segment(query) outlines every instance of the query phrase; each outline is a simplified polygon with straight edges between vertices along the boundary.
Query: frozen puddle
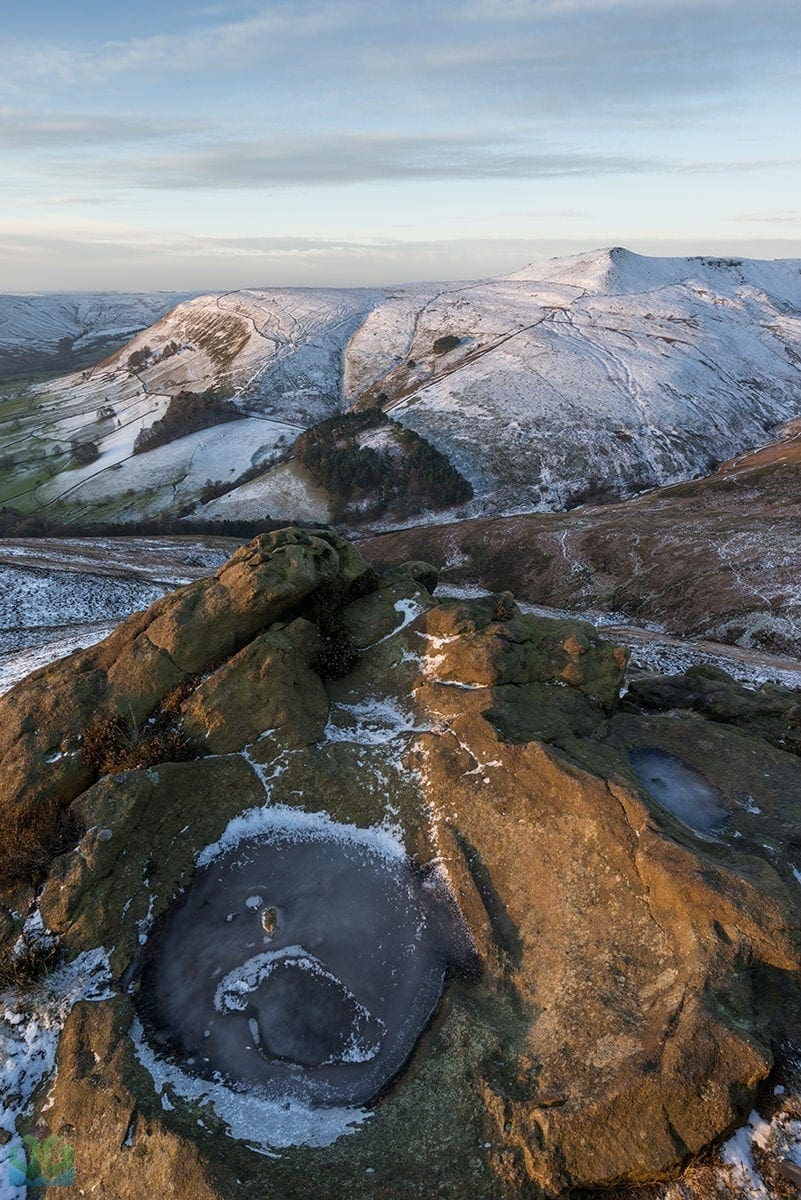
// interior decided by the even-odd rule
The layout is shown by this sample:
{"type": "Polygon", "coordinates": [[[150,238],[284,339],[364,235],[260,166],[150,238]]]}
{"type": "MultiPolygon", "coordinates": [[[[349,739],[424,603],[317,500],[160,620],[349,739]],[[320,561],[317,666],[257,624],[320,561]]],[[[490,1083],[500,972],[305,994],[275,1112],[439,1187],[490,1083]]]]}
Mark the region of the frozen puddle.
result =
{"type": "Polygon", "coordinates": [[[640,781],[659,804],[688,826],[698,832],[708,834],[720,830],[728,819],[728,810],[722,793],[701,774],[673,755],[657,749],[634,749],[629,751],[630,762],[640,781]]]}
{"type": "Polygon", "coordinates": [[[440,1000],[448,967],[466,961],[467,937],[447,886],[436,873],[425,872],[401,854],[391,858],[371,847],[330,833],[299,840],[295,833],[275,831],[267,838],[246,839],[205,866],[152,935],[145,950],[138,1004],[148,1038],[155,1049],[195,1076],[314,1107],[359,1106],[373,1098],[403,1066],[440,1000]]]}

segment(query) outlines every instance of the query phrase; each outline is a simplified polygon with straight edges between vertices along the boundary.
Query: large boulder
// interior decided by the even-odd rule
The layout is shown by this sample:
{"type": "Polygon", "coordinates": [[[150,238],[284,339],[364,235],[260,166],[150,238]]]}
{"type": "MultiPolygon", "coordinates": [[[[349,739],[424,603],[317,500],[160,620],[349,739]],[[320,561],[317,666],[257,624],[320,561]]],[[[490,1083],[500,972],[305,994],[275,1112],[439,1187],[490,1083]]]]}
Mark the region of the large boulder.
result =
{"type": "MultiPolygon", "coordinates": [[[[50,1128],[75,1142],[77,1172],[115,1200],[168,1191],[180,1200],[231,1195],[406,1200],[434,1195],[459,1200],[543,1198],[664,1178],[726,1134],[747,1114],[790,1040],[798,1036],[799,978],[798,883],[778,862],[776,848],[801,823],[801,761],[750,732],[693,711],[670,717],[617,701],[627,656],[584,624],[522,616],[508,595],[469,602],[433,599],[420,569],[358,584],[358,570],[338,590],[338,626],[318,590],[340,550],[315,535],[290,535],[270,553],[300,556],[308,600],[284,605],[267,627],[244,626],[180,710],[184,731],[211,753],[186,763],[163,762],[76,787],[71,810],[85,831],[77,846],[53,858],[37,906],[68,958],[104,945],[110,954],[108,998],[75,1006],[63,1031],[55,1074],[38,1093],[26,1128],[50,1128]],[[246,1137],[210,1092],[176,1084],[170,1049],[148,1041],[148,951],[221,840],[255,827],[269,813],[282,813],[298,838],[311,820],[343,837],[395,838],[425,880],[444,873],[475,952],[453,969],[440,1004],[402,1070],[334,1140],[319,1136],[313,1120],[287,1145],[252,1117],[246,1137]],[[726,804],[729,823],[713,838],[701,835],[665,808],[636,775],[631,754],[644,747],[670,754],[709,776],[726,804]],[[321,616],[359,649],[352,671],[324,681],[315,670],[321,616]]],[[[42,686],[36,677],[16,690],[22,708],[42,686]]],[[[317,897],[317,880],[302,879],[303,896],[317,897]]],[[[95,660],[112,667],[108,643],[95,660]]],[[[273,580],[277,563],[257,568],[273,580]]],[[[148,629],[154,612],[135,619],[148,629]]]]}
{"type": "MultiPolygon", "coordinates": [[[[211,671],[322,587],[336,585],[343,594],[367,568],[350,544],[331,533],[286,529],[262,536],[242,547],[211,577],[181,588],[126,621],[105,641],[35,672],[0,699],[0,821],[32,826],[51,820],[93,781],[94,771],[81,754],[82,734],[98,718],[120,716],[135,727],[148,718],[170,692],[190,678],[211,671]]],[[[14,869],[13,846],[4,846],[7,872],[14,869]]]]}
{"type": "Polygon", "coordinates": [[[510,596],[504,594],[479,602],[443,605],[432,612],[427,622],[427,631],[437,640],[439,677],[444,680],[477,685],[528,684],[538,682],[567,684],[577,688],[608,710],[617,701],[627,661],[625,649],[602,641],[591,625],[578,621],[564,621],[522,615],[510,596]]]}
{"type": "Polygon", "coordinates": [[[198,686],[183,707],[183,726],[188,735],[207,752],[217,754],[241,750],[268,732],[288,745],[315,742],[323,735],[328,713],[328,700],[321,679],[309,666],[320,649],[321,640],[318,628],[305,619],[297,619],[286,627],[273,629],[255,639],[198,686]]]}

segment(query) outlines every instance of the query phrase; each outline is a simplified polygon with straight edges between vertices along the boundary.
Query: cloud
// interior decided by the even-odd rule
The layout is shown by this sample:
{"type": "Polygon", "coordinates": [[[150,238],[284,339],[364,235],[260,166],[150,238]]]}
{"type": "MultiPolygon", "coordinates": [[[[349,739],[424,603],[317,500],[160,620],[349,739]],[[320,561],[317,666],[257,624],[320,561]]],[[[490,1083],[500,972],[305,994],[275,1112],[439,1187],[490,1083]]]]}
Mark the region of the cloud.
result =
{"type": "Polygon", "coordinates": [[[200,126],[193,122],[124,117],[95,113],[43,112],[23,111],[0,107],[0,148],[5,150],[55,148],[63,147],[119,145],[125,143],[151,142],[198,130],[200,126]]]}
{"type": "Polygon", "coordinates": [[[739,223],[751,223],[761,225],[789,225],[796,226],[801,230],[801,209],[789,210],[746,213],[735,214],[726,218],[728,222],[739,223]]]}
{"type": "Polygon", "coordinates": [[[196,8],[181,31],[78,44],[48,43],[45,38],[9,45],[0,88],[40,81],[49,86],[102,83],[123,75],[133,80],[189,74],[213,89],[215,77],[237,80],[259,68],[264,72],[253,100],[261,95],[279,106],[286,98],[281,89],[291,89],[299,106],[310,96],[340,92],[339,103],[365,92],[373,102],[377,93],[396,117],[398,95],[411,104],[476,96],[484,110],[502,111],[592,114],[598,102],[638,108],[644,99],[680,105],[683,98],[711,96],[717,89],[742,90],[750,84],[748,63],[764,84],[780,73],[798,71],[797,43],[801,32],[801,13],[796,0],[772,0],[769,17],[758,0],[422,0],[407,0],[403,6],[370,3],[366,0],[275,0],[250,7],[214,5],[196,8]],[[219,12],[237,12],[241,15],[220,21],[219,12]]]}
{"type": "Polygon", "coordinates": [[[485,134],[375,134],[337,133],[247,141],[228,141],[185,153],[102,166],[102,175],[110,184],[150,188],[213,189],[315,187],[387,181],[466,179],[533,178],[622,174],[665,169],[659,160],[632,155],[538,149],[520,140],[501,140],[492,132],[485,134]]]}
{"type": "Polygon", "coordinates": [[[587,149],[562,149],[524,137],[513,139],[488,132],[404,134],[337,132],[254,139],[208,141],[188,150],[155,153],[146,157],[105,155],[97,163],[81,162],[76,169],[69,159],[55,157],[40,164],[39,171],[57,175],[62,186],[74,171],[72,183],[112,189],[182,190],[305,189],[378,183],[593,178],[640,175],[707,176],[791,170],[801,165],[801,158],[784,157],[707,160],[699,161],[636,152],[615,154],[587,149]]]}
{"type": "Polygon", "coordinates": [[[41,42],[18,42],[10,58],[12,65],[5,75],[44,80],[53,83],[75,84],[89,77],[101,82],[122,74],[152,74],[166,70],[180,73],[225,70],[241,71],[245,66],[273,57],[280,59],[292,45],[329,40],[334,33],[361,19],[368,9],[364,0],[318,0],[301,8],[287,0],[277,0],[269,6],[260,5],[257,12],[235,20],[190,24],[178,33],[156,34],[124,40],[107,40],[79,47],[41,42]]]}

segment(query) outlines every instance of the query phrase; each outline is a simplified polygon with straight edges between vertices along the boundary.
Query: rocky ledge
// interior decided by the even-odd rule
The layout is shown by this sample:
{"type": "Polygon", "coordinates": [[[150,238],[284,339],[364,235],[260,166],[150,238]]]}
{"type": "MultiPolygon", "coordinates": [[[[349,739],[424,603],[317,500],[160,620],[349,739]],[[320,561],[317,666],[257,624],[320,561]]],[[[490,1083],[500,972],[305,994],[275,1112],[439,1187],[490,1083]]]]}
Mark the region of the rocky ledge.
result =
{"type": "Polygon", "coordinates": [[[415,562],[378,574],[334,534],[287,529],[245,545],[216,575],[179,590],[127,621],[107,640],[30,676],[0,701],[2,933],[6,981],[17,971],[19,1012],[49,996],[54,1055],[16,1080],[17,1133],[49,1131],[70,1141],[80,1184],[108,1198],[337,1197],[543,1197],[669,1178],[744,1120],[799,1028],[799,881],[778,849],[798,842],[801,795],[796,696],[775,692],[759,698],[718,675],[641,682],[621,700],[627,656],[585,624],[523,616],[508,593],[465,602],[436,599],[434,569],[415,562]],[[26,984],[21,960],[47,963],[55,973],[26,984]],[[229,931],[252,956],[237,969],[229,931]],[[79,986],[82,970],[100,981],[91,991],[79,986]]]}

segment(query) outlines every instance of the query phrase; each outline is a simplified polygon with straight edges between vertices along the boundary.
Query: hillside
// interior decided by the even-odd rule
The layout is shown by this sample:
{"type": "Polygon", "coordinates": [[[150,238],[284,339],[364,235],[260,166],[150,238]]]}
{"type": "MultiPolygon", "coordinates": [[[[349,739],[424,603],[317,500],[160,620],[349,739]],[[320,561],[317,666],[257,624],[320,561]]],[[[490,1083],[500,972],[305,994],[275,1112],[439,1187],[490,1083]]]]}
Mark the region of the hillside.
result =
{"type": "Polygon", "coordinates": [[[0,295],[0,380],[41,372],[60,373],[99,359],[107,352],[159,319],[179,302],[187,298],[187,293],[162,292],[152,293],[81,293],[0,295]]]}
{"type": "Polygon", "coordinates": [[[374,313],[348,348],[355,389],[372,377],[368,392],[396,419],[419,432],[446,453],[475,488],[474,513],[561,509],[586,500],[604,500],[704,473],[733,454],[764,443],[777,424],[801,413],[801,264],[699,259],[649,259],[617,249],[533,265],[506,279],[449,288],[409,315],[402,336],[392,300],[374,313]],[[459,343],[436,352],[447,336],[459,343]]]}
{"type": "Polygon", "coordinates": [[[432,520],[567,509],[583,502],[606,501],[710,473],[721,461],[769,442],[783,423],[801,414],[801,263],[793,261],[648,258],[617,248],[532,265],[506,278],[470,283],[408,286],[390,290],[260,290],[208,295],[181,304],[104,363],[87,371],[34,387],[1,401],[0,454],[5,460],[0,501],[24,508],[59,506],[66,514],[126,517],[192,509],[207,481],[227,485],[214,491],[219,512],[277,517],[323,519],[336,506],[291,459],[296,435],[345,408],[377,406],[444,455],[473,489],[473,499],[432,520]],[[133,444],[139,432],[164,416],[171,397],[185,391],[199,395],[213,389],[234,401],[244,419],[191,434],[132,459],[133,444]],[[98,447],[78,465],[65,449],[75,439],[98,447]]]}
{"type": "Polygon", "coordinates": [[[578,508],[562,514],[540,513],[411,528],[366,540],[361,549],[378,565],[408,558],[425,558],[441,568],[444,587],[509,589],[529,603],[603,617],[604,624],[634,622],[679,636],[702,637],[771,653],[801,656],[801,423],[795,423],[784,440],[727,463],[707,478],[650,492],[622,503],[578,508]]]}

